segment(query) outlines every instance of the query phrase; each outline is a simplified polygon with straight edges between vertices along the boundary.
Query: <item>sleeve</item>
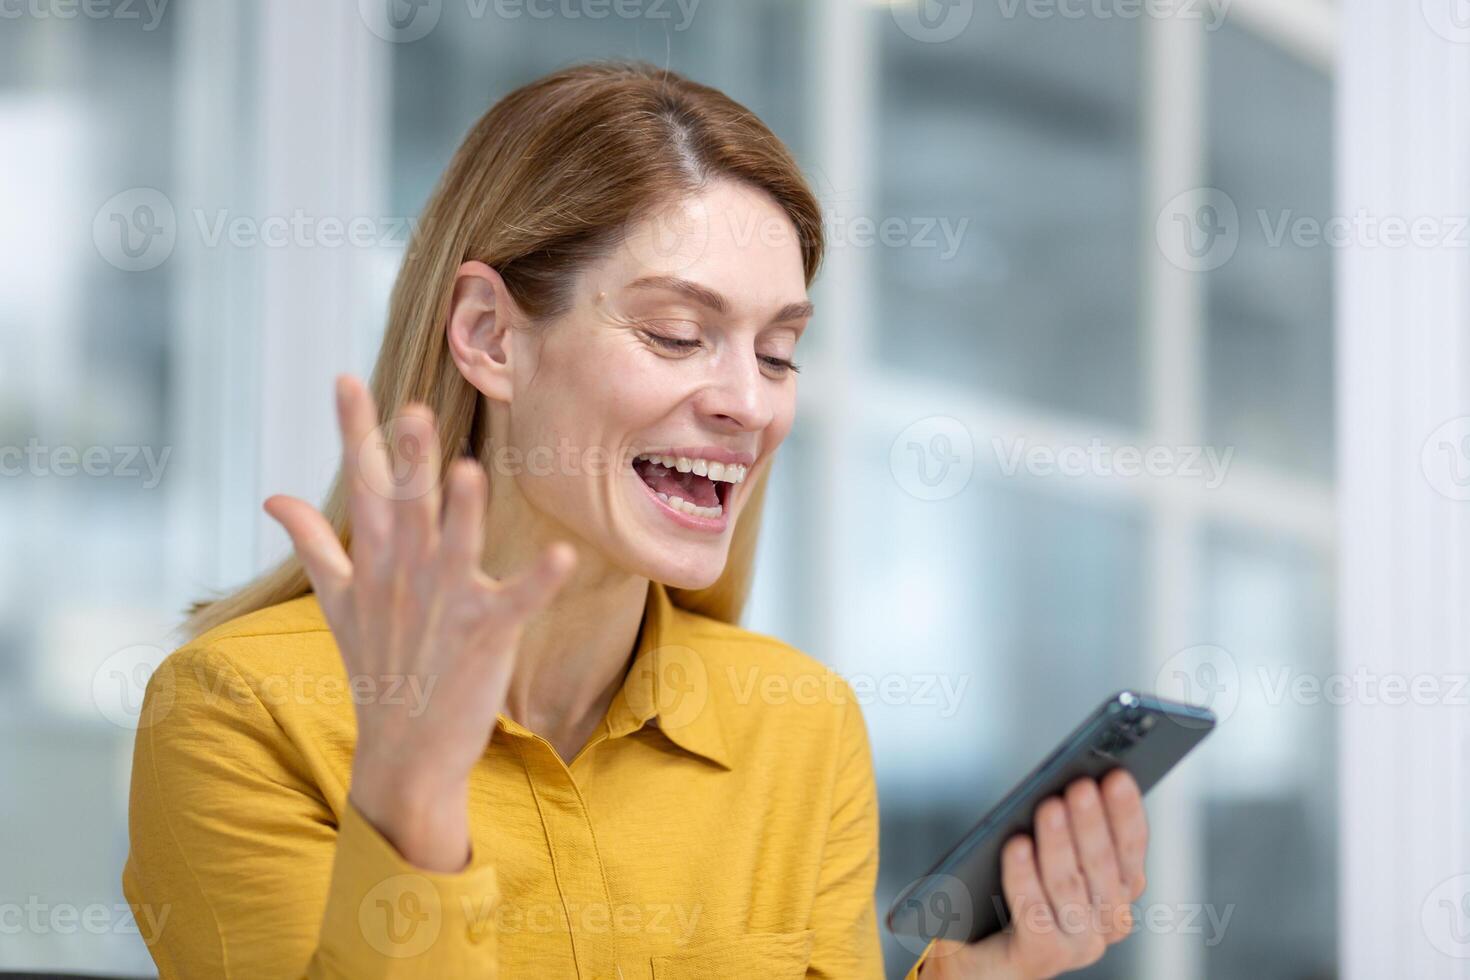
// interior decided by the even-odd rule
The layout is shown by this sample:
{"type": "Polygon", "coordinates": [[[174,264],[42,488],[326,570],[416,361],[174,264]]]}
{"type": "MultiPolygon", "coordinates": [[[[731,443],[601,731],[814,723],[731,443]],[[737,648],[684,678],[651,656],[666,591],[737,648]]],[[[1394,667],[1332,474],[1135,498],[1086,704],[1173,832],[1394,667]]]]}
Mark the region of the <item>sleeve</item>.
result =
{"type": "MultiPolygon", "coordinates": [[[[877,922],[875,894],[878,868],[879,812],[871,750],[865,721],[856,697],[844,679],[838,687],[843,692],[842,723],[831,820],[812,919],[815,932],[812,955],[807,976],[827,980],[880,980],[885,974],[877,922]]],[[[933,946],[931,942],[905,976],[905,980],[917,980],[921,966],[933,946]]]]}
{"type": "Polygon", "coordinates": [[[274,717],[232,664],[217,651],[186,648],[169,657],[149,679],[135,740],[129,811],[130,848],[122,884],[163,980],[180,977],[353,979],[496,976],[495,912],[500,898],[495,870],[479,853],[458,873],[436,873],[414,867],[349,803],[338,821],[274,717]]]}

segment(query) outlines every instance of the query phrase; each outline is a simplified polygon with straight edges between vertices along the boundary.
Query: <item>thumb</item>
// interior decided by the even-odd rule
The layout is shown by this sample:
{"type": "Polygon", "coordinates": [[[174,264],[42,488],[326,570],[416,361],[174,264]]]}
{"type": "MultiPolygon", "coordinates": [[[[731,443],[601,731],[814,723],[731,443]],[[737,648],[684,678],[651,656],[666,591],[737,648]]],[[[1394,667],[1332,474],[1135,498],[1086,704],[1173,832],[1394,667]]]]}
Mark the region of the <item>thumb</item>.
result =
{"type": "Polygon", "coordinates": [[[285,529],[323,608],[334,602],[351,581],[352,565],[333,526],[311,504],[296,498],[279,494],[268,497],[262,508],[285,529]]]}

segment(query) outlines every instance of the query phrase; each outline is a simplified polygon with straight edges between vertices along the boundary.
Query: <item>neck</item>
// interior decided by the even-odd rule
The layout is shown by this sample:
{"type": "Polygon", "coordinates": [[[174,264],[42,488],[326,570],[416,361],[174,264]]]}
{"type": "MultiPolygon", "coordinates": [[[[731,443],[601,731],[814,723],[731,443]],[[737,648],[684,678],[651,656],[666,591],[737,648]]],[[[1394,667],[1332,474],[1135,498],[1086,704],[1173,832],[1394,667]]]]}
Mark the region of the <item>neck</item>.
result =
{"type": "Polygon", "coordinates": [[[485,572],[497,578],[513,576],[527,568],[551,541],[568,540],[577,548],[577,568],[549,606],[528,623],[521,638],[503,712],[519,724],[549,741],[568,764],[596,730],[622,684],[632,658],[647,600],[649,580],[612,565],[564,529],[548,527],[524,506],[499,508],[492,502],[487,526],[485,572]]]}

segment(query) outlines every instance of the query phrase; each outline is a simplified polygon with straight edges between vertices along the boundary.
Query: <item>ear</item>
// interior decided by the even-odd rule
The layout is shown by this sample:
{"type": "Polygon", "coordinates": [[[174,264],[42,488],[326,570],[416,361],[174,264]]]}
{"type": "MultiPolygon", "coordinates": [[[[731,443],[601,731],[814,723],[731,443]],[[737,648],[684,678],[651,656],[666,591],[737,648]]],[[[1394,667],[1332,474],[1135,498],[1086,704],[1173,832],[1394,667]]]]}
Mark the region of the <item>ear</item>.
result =
{"type": "Polygon", "coordinates": [[[507,403],[512,399],[512,359],[515,336],[514,321],[518,312],[501,276],[484,262],[468,261],[460,266],[456,275],[446,327],[447,340],[454,362],[463,376],[477,389],[488,397],[507,403]]]}

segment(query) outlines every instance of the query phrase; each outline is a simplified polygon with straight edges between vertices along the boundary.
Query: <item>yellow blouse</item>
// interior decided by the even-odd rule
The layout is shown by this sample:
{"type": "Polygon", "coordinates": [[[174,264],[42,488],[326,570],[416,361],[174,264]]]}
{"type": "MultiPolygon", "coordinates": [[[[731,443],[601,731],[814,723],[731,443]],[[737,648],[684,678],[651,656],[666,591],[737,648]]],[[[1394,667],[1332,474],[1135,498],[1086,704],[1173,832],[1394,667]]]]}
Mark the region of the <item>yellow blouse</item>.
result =
{"type": "Polygon", "coordinates": [[[530,978],[657,980],[724,977],[861,979],[883,977],[874,897],[879,820],[869,743],[861,710],[845,680],[819,662],[777,640],[682,610],[654,583],[633,665],[595,734],[568,766],[544,739],[502,715],[471,783],[472,860],[460,873],[434,873],[409,864],[346,799],[355,737],[354,698],[401,697],[415,710],[433,710],[432,688],[363,676],[351,684],[315,597],[308,595],[225,623],[171,654],[150,679],[136,737],[130,803],[130,853],[122,875],[125,895],[163,924],[149,944],[162,978],[530,978]]]}

